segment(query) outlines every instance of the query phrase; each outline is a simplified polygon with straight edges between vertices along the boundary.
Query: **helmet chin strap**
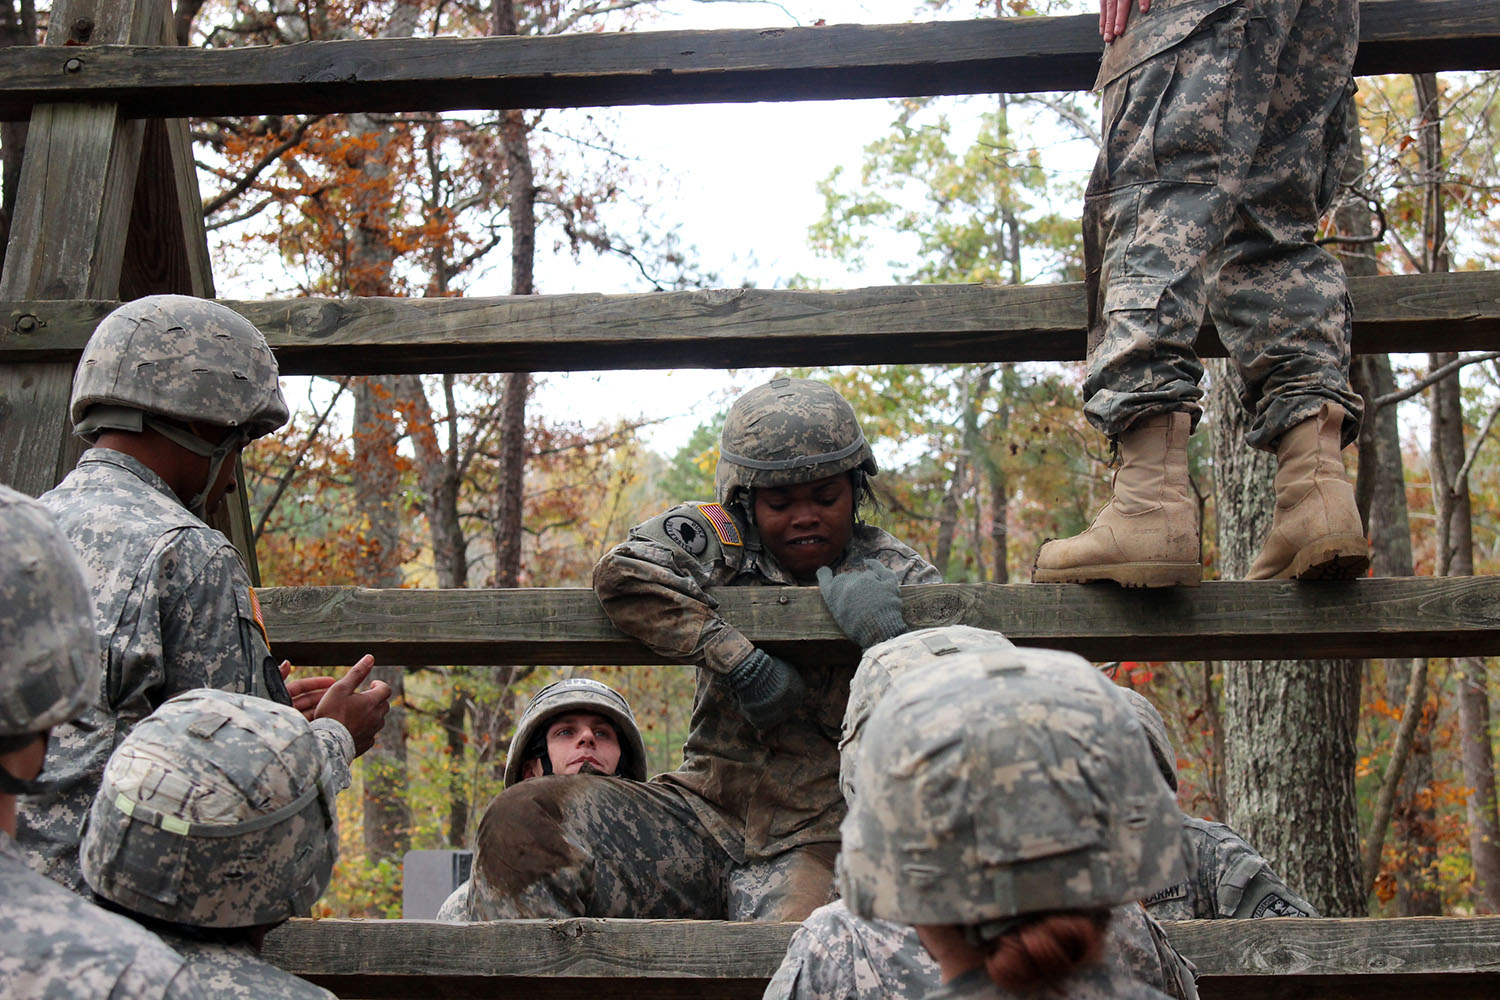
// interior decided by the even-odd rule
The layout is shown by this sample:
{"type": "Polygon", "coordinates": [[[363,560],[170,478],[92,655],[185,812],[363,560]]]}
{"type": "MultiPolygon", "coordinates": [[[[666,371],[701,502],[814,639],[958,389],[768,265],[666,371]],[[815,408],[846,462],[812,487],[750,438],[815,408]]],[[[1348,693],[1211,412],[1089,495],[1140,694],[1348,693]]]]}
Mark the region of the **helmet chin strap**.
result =
{"type": "Polygon", "coordinates": [[[185,428],[147,415],[144,423],[164,437],[196,455],[209,459],[209,467],[206,480],[201,490],[188,500],[186,505],[190,512],[201,519],[206,519],[205,507],[208,496],[219,476],[223,465],[230,455],[251,439],[251,432],[245,428],[237,428],[217,444],[208,441],[193,434],[185,428]]]}

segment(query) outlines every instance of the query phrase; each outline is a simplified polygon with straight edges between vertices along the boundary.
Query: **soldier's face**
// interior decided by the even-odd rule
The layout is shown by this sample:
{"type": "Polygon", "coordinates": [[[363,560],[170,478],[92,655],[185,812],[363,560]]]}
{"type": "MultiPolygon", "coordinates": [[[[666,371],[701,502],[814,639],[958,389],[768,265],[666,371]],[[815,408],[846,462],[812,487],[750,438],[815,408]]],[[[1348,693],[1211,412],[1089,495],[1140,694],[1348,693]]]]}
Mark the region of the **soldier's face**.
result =
{"type": "Polygon", "coordinates": [[[621,758],[622,750],[615,728],[605,717],[594,713],[581,712],[562,715],[549,721],[547,729],[547,746],[554,774],[576,774],[586,765],[605,775],[615,775],[621,758]]]}
{"type": "Polygon", "coordinates": [[[812,579],[818,568],[833,563],[843,552],[851,539],[853,527],[854,495],[849,473],[840,473],[807,483],[784,487],[758,488],[754,493],[754,511],[757,528],[766,547],[782,566],[799,578],[812,579]]]}

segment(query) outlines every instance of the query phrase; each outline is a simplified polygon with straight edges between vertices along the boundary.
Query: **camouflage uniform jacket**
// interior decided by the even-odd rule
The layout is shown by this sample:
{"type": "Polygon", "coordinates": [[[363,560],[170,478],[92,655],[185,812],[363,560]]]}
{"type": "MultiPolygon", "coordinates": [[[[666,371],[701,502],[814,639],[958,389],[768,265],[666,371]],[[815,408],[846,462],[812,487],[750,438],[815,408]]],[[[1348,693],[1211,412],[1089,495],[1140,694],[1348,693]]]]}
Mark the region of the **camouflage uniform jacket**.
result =
{"type": "Polygon", "coordinates": [[[971,971],[929,993],[928,1000],[1054,1000],[1061,997],[1070,1000],[1167,1000],[1164,994],[1134,978],[1127,969],[1106,961],[1092,964],[1076,971],[1055,987],[1020,994],[1005,990],[994,983],[982,967],[971,971]]]}
{"type": "Polygon", "coordinates": [[[185,1000],[216,995],[203,989],[184,960],[154,936],[125,918],[103,911],[28,868],[8,834],[0,830],[0,966],[0,995],[9,1000],[66,1000],[77,997],[106,997],[117,1000],[185,1000]]]}
{"type": "MultiPolygon", "coordinates": [[[[797,581],[775,561],[741,517],[716,504],[679,505],[630,531],[629,538],[606,554],[594,570],[594,588],[614,625],[665,657],[699,665],[695,699],[682,767],[651,779],[681,788],[698,818],[724,850],[738,862],[767,858],[803,844],[837,842],[845,808],[837,782],[839,737],[853,667],[808,658],[795,663],[809,689],[806,710],[761,734],[745,720],[723,675],[754,650],[749,640],[717,614],[711,589],[730,586],[791,586],[797,581]]],[[[902,584],[941,583],[938,572],[910,548],[882,530],[861,523],[833,571],[862,568],[866,558],[876,558],[893,570],[902,584]]]]}
{"type": "Polygon", "coordinates": [[[470,887],[470,880],[466,880],[458,886],[440,906],[433,920],[448,922],[467,922],[469,918],[467,904],[470,887]]]}
{"type": "MultiPolygon", "coordinates": [[[[931,994],[941,983],[938,965],[925,950],[912,927],[883,920],[858,918],[840,900],[815,910],[794,934],[786,955],[763,995],[763,1000],[918,1000],[931,994]]],[[[1114,908],[1109,929],[1109,957],[1135,980],[1180,1000],[1197,1000],[1193,967],[1168,944],[1160,929],[1136,903],[1114,908]]]]}
{"type": "MultiPolygon", "coordinates": [[[[98,447],[87,452],[63,482],[40,498],[79,553],[90,579],[104,659],[100,691],[78,726],[68,723],[53,728],[43,771],[56,786],[49,794],[18,799],[18,840],[33,867],[66,886],[85,892],[78,866],[79,827],[98,788],[107,759],[132,726],[173,695],[199,687],[251,693],[290,705],[290,699],[269,648],[246,570],[228,538],[189,513],[161,478],[133,457],[98,447]]],[[[337,787],[347,787],[354,750],[352,735],[336,720],[318,720],[314,725],[337,787]]]]}
{"type": "Polygon", "coordinates": [[[1224,824],[1188,817],[1184,821],[1184,847],[1189,856],[1190,878],[1157,892],[1142,902],[1157,920],[1281,917],[1317,917],[1318,913],[1311,904],[1289,889],[1272,870],[1268,862],[1232,829],[1224,824]]]}
{"type": "Polygon", "coordinates": [[[186,960],[197,980],[212,996],[226,1000],[335,1000],[335,994],[282,970],[261,957],[250,944],[227,944],[211,943],[163,932],[161,938],[186,960]]]}

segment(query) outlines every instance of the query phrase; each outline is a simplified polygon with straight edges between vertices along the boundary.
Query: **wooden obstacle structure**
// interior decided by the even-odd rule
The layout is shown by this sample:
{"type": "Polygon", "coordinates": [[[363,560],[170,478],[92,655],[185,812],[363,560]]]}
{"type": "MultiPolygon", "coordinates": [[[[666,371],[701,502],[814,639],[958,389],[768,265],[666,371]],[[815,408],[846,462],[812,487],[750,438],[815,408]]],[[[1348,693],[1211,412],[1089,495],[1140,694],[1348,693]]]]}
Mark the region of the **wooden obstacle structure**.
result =
{"type": "MultiPolygon", "coordinates": [[[[190,140],[182,116],[796,100],[1079,89],[1090,86],[1101,50],[1094,16],[730,31],[322,42],[267,49],[197,50],[168,45],[168,7],[160,0],[57,0],[46,45],[0,51],[0,118],[31,121],[27,151],[0,291],[0,480],[35,494],[53,485],[75,462],[66,406],[74,363],[93,326],[117,301],[157,292],[214,295],[190,140]]],[[[285,373],[338,374],[1081,359],[1085,311],[1079,284],[1022,287],[920,286],[817,292],[746,290],[422,300],[295,300],[233,304],[265,330],[285,373]]],[[[1374,579],[1308,588],[1287,582],[1227,583],[1149,594],[1112,588],[956,585],[905,588],[902,601],[913,624],[971,623],[1099,659],[1500,655],[1500,579],[1374,579]]],[[[350,997],[755,997],[777,964],[792,927],[713,922],[560,920],[456,926],[414,921],[294,921],[271,936],[267,951],[279,964],[350,997]]],[[[312,587],[263,591],[268,628],[279,652],[310,664],[344,664],[363,651],[406,664],[653,663],[656,657],[612,628],[588,590],[394,591],[312,587]]],[[[1204,997],[1500,996],[1500,918],[1180,922],[1168,933],[1203,973],[1204,997]]],[[[1357,353],[1500,348],[1500,272],[1370,278],[1352,282],[1357,353]]],[[[1500,69],[1500,0],[1382,0],[1363,4],[1358,74],[1500,69]]],[[[722,611],[758,645],[850,658],[856,655],[810,589],[726,592],[722,611]]],[[[243,509],[225,526],[253,562],[243,509]]],[[[1224,353],[1210,327],[1199,342],[1204,355],[1224,353]]]]}

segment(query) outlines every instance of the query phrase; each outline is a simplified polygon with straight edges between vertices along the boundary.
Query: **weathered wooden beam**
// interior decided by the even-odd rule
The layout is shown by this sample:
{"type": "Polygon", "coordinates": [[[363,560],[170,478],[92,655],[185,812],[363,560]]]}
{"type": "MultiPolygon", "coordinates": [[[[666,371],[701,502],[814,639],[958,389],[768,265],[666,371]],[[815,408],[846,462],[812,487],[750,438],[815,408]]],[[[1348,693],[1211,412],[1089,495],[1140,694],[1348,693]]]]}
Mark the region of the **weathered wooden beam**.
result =
{"type": "MultiPolygon", "coordinates": [[[[129,47],[83,53],[51,53],[12,49],[0,56],[0,117],[24,116],[39,101],[110,100],[141,116],[192,116],[369,111],[434,111],[487,108],[748,102],[1088,89],[1092,85],[1102,47],[1094,15],[889,25],[846,25],[756,30],[676,31],[472,39],[382,39],[318,42],[275,47],[206,50],[129,47]]],[[[1424,0],[1418,4],[1387,1],[1361,4],[1361,45],[1355,69],[1360,74],[1500,68],[1500,4],[1493,0],[1424,0]]]]}
{"type": "MultiPolygon", "coordinates": [[[[791,365],[1054,360],[1079,360],[1085,353],[1085,305],[1081,283],[1040,285],[913,285],[830,291],[740,289],[623,295],[584,294],[485,298],[381,299],[299,299],[262,302],[229,302],[265,331],[285,374],[383,374],[405,372],[531,371],[791,365]]],[[[1357,354],[1500,349],[1500,271],[1359,278],[1349,282],[1355,307],[1354,348],[1357,354]]],[[[114,302],[0,302],[0,361],[75,360],[89,335],[114,302]]],[[[1203,356],[1223,356],[1224,348],[1209,325],[1197,344],[1203,356]]]]}
{"type": "MultiPolygon", "coordinates": [[[[265,955],[279,966],[345,996],[369,998],[519,996],[545,998],[757,998],[779,963],[796,924],[574,919],[454,925],[423,921],[293,920],[267,937],[265,955]]],[[[1413,996],[1493,1000],[1500,988],[1500,917],[1448,918],[1193,921],[1165,925],[1170,939],[1200,969],[1199,989],[1205,1000],[1319,997],[1406,1000],[1413,996]]]]}
{"type": "MultiPolygon", "coordinates": [[[[120,278],[146,125],[125,119],[117,104],[104,100],[81,103],[37,103],[31,118],[0,289],[0,297],[50,299],[119,297],[120,278]]],[[[82,447],[72,435],[68,412],[73,366],[64,360],[0,366],[0,481],[34,496],[51,487],[71,468],[82,447]]],[[[27,50],[55,61],[88,51],[87,44],[159,41],[167,9],[164,0],[61,0],[53,6],[45,45],[27,50]]]]}
{"type": "MultiPolygon", "coordinates": [[[[1198,588],[1124,589],[1111,585],[945,584],[902,588],[905,618],[914,628],[959,623],[1000,631],[1019,644],[1069,649],[1095,661],[1500,655],[1500,577],[1369,579],[1344,583],[1210,582],[1198,588]]],[[[384,662],[418,665],[527,663],[544,664],[657,664],[663,658],[613,629],[591,590],[551,588],[503,590],[379,590],[345,587],[266,588],[258,592],[275,652],[302,664],[349,664],[368,651],[384,662]]],[[[830,618],[816,587],[729,588],[715,592],[722,615],[757,645],[793,658],[812,655],[854,662],[858,652],[830,618]]]]}

